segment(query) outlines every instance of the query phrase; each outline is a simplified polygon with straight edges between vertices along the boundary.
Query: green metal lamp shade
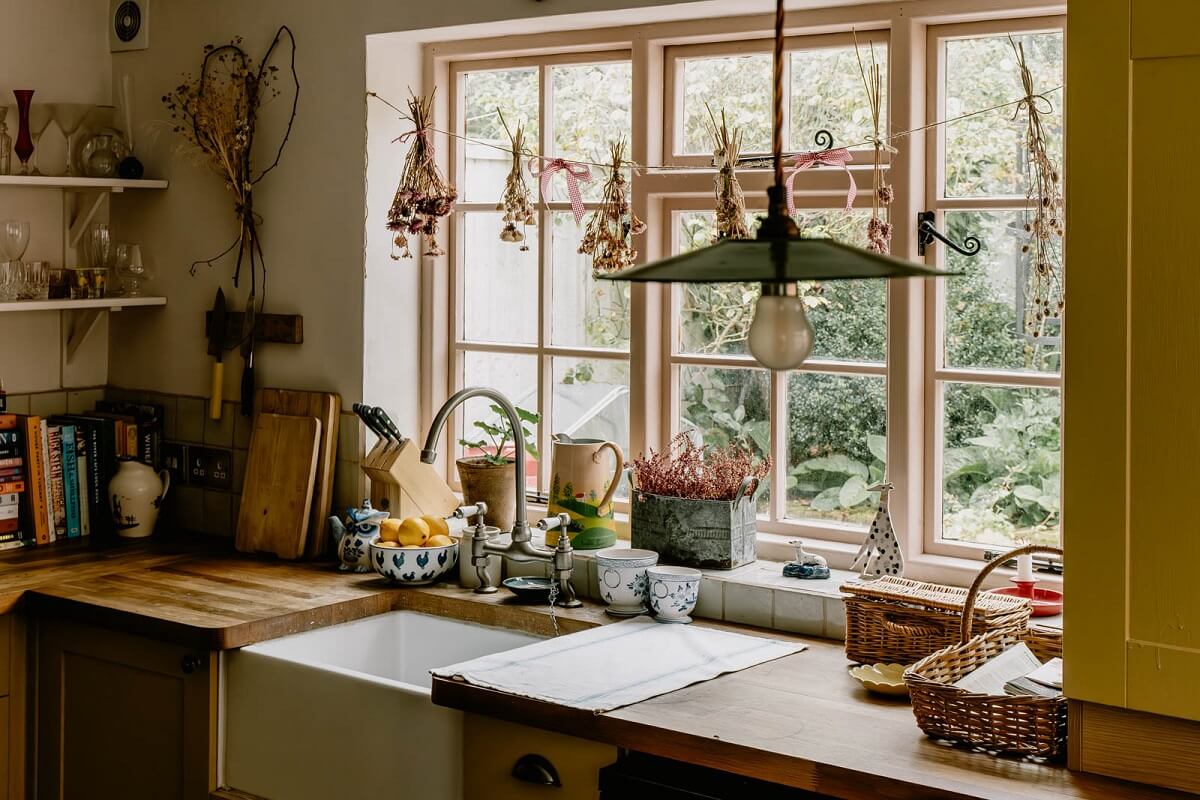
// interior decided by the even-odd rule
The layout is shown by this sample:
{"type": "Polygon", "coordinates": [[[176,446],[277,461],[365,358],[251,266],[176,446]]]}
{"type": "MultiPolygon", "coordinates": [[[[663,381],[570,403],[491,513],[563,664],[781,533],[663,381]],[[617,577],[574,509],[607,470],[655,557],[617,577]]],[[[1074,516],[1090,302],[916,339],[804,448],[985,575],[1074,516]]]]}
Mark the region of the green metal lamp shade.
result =
{"type": "Polygon", "coordinates": [[[797,281],[829,281],[833,280],[943,277],[956,274],[844,244],[829,238],[727,240],[691,252],[619,271],[596,275],[601,279],[645,282],[714,283],[741,282],[786,283],[797,281]]]}

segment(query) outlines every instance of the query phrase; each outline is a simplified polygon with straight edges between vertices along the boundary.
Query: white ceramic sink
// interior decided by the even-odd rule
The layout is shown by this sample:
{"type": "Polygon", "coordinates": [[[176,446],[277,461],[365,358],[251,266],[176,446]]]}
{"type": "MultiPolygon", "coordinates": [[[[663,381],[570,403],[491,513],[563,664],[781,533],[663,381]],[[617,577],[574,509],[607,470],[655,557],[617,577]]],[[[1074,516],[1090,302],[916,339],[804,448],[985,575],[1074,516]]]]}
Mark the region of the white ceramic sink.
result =
{"type": "Polygon", "coordinates": [[[386,798],[422,800],[456,800],[461,797],[461,713],[431,704],[429,669],[519,647],[539,640],[532,635],[407,611],[399,611],[282,638],[234,651],[226,659],[223,784],[272,800],[346,800],[386,798]]]}

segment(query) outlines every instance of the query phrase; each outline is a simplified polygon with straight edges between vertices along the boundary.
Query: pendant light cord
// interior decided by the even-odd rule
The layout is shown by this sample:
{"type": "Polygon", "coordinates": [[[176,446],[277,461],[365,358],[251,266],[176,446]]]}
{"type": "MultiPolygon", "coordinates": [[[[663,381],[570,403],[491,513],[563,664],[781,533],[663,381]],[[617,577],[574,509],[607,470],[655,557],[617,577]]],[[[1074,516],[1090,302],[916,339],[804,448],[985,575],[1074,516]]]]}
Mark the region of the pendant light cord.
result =
{"type": "Polygon", "coordinates": [[[774,114],[772,138],[772,151],[775,185],[781,187],[784,183],[784,174],[782,153],[783,149],[783,100],[784,16],[784,0],[777,0],[776,6],[773,66],[773,110],[774,114]]]}

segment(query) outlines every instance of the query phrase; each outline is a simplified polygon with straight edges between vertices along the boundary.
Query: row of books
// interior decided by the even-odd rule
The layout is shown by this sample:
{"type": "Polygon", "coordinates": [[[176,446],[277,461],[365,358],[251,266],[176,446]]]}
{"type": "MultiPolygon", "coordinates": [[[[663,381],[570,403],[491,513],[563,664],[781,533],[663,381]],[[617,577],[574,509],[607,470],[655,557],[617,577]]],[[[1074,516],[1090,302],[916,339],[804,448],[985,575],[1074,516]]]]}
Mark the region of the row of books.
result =
{"type": "Polygon", "coordinates": [[[162,407],[155,404],[136,404],[101,401],[92,412],[41,417],[34,415],[0,414],[0,550],[115,532],[107,502],[107,486],[121,458],[135,458],[159,469],[161,458],[162,407]]]}

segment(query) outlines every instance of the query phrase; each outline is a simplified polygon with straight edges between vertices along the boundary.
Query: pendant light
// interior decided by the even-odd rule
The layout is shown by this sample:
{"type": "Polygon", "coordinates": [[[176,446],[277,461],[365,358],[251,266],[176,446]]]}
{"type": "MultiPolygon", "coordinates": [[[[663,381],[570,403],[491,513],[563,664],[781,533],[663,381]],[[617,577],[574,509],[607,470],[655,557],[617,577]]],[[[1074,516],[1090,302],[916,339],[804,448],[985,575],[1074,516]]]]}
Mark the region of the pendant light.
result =
{"type": "Polygon", "coordinates": [[[774,114],[772,144],[774,185],[768,189],[768,213],[761,223],[755,239],[727,239],[710,246],[659,261],[597,276],[601,279],[644,282],[697,283],[759,282],[763,285],[748,336],[749,350],[759,363],[775,371],[797,368],[810,354],[814,336],[796,282],[880,278],[939,277],[954,274],[823,238],[803,238],[787,209],[782,158],[784,7],[783,0],[777,0],[775,22],[773,86],[774,114]]]}

